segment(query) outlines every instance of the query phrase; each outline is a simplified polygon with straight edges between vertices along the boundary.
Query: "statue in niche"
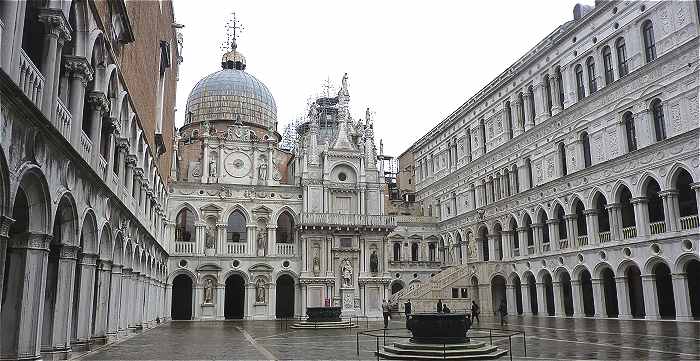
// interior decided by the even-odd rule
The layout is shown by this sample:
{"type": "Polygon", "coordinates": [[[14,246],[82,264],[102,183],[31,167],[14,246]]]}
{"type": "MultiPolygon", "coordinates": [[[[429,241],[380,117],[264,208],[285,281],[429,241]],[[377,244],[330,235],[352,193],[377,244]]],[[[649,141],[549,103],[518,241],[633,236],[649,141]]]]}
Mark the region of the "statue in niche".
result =
{"type": "Polygon", "coordinates": [[[262,181],[267,179],[267,170],[268,166],[266,162],[264,162],[259,165],[258,174],[258,179],[262,181]]]}
{"type": "Polygon", "coordinates": [[[204,291],[204,302],[205,304],[209,304],[213,303],[213,299],[214,287],[213,282],[212,280],[208,278],[205,282],[204,291]]]}
{"type": "Polygon", "coordinates": [[[265,281],[261,278],[256,281],[256,302],[260,303],[264,303],[265,301],[265,281]]]}
{"type": "Polygon", "coordinates": [[[257,241],[256,239],[257,247],[257,255],[260,256],[265,256],[266,244],[267,242],[265,234],[265,229],[261,228],[258,228],[257,235],[257,241]]]}
{"type": "Polygon", "coordinates": [[[216,177],[217,175],[217,164],[216,159],[211,159],[209,162],[209,176],[212,177],[216,177]]]}
{"type": "Polygon", "coordinates": [[[349,260],[345,259],[341,268],[342,286],[343,287],[351,287],[352,285],[352,267],[349,260]]]}
{"type": "Polygon", "coordinates": [[[212,129],[211,130],[211,126],[208,120],[207,120],[203,122],[202,123],[202,129],[203,135],[209,135],[212,129]]]}
{"type": "Polygon", "coordinates": [[[215,233],[214,226],[210,224],[209,223],[206,227],[205,236],[205,245],[207,249],[213,249],[215,246],[215,233]]]}
{"type": "Polygon", "coordinates": [[[371,273],[376,274],[378,271],[378,257],[376,251],[377,250],[373,250],[371,255],[370,258],[370,269],[371,273]]]}

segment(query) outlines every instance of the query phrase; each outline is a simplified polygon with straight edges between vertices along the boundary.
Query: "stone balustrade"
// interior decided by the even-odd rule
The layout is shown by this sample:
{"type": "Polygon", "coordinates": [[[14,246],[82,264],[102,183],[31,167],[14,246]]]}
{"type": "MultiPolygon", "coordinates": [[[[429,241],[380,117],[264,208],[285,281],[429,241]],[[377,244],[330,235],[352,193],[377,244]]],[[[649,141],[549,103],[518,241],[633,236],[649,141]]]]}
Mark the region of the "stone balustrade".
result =
{"type": "Polygon", "coordinates": [[[650,223],[650,232],[653,236],[653,234],[657,234],[664,233],[666,230],[665,222],[664,221],[660,221],[658,222],[654,222],[650,223]]]}
{"type": "Polygon", "coordinates": [[[627,239],[636,237],[637,235],[637,231],[635,226],[630,226],[632,227],[624,227],[622,230],[623,235],[623,239],[627,239]]]}
{"type": "Polygon", "coordinates": [[[302,213],[300,219],[300,224],[308,226],[341,226],[364,227],[381,227],[394,228],[397,222],[395,216],[376,215],[354,214],[317,213],[302,213]]]}
{"type": "Polygon", "coordinates": [[[569,244],[568,239],[561,239],[557,242],[559,242],[559,248],[561,249],[565,249],[569,248],[569,244]]]}
{"type": "Polygon", "coordinates": [[[603,231],[605,232],[600,232],[599,235],[600,242],[603,243],[610,242],[611,240],[611,235],[610,231],[603,231]]]}
{"type": "Polygon", "coordinates": [[[700,224],[698,215],[696,214],[697,215],[693,215],[682,217],[680,219],[681,229],[683,230],[687,230],[700,227],[700,224]]]}
{"type": "Polygon", "coordinates": [[[247,252],[247,243],[245,242],[227,242],[226,245],[226,249],[228,254],[235,255],[245,255],[247,252]]]}
{"type": "Polygon", "coordinates": [[[107,172],[106,174],[107,168],[107,161],[101,156],[103,155],[98,155],[98,174],[104,179],[106,179],[107,172]]]}
{"type": "Polygon", "coordinates": [[[24,51],[23,49],[20,49],[20,63],[19,86],[27,97],[38,107],[41,107],[41,103],[45,79],[44,77],[36,66],[24,51]]]}
{"type": "Polygon", "coordinates": [[[581,236],[577,236],[576,240],[577,242],[577,246],[580,247],[588,245],[589,240],[587,235],[579,235],[581,236]]]}
{"type": "Polygon", "coordinates": [[[81,130],[80,146],[79,150],[81,154],[82,157],[87,160],[90,159],[93,144],[89,137],[83,132],[81,130]]]}
{"type": "Polygon", "coordinates": [[[195,251],[195,242],[177,242],[176,240],[175,245],[175,253],[189,254],[193,254],[195,251]]]}
{"type": "Polygon", "coordinates": [[[295,244],[291,243],[277,243],[277,255],[284,256],[293,256],[295,253],[295,244]]]}
{"type": "Polygon", "coordinates": [[[72,120],[72,115],[70,112],[60,99],[57,99],[56,108],[56,112],[55,117],[51,120],[54,126],[64,137],[68,141],[70,141],[71,128],[72,120]]]}

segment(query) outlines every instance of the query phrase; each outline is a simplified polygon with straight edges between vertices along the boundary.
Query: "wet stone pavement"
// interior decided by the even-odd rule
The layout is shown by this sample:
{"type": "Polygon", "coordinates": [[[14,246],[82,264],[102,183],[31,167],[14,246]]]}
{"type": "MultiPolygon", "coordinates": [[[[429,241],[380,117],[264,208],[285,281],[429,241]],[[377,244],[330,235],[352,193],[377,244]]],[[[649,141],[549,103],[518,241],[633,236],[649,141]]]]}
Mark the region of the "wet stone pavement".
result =
{"type": "MultiPolygon", "coordinates": [[[[376,339],[360,335],[360,356],[356,354],[356,331],[381,328],[382,322],[361,322],[361,328],[352,330],[300,330],[284,329],[282,322],[270,321],[231,321],[187,322],[179,321],[166,324],[112,345],[107,346],[82,356],[80,360],[206,360],[257,359],[304,360],[330,359],[334,360],[375,359],[373,353],[376,347],[376,339]]],[[[524,331],[528,356],[524,352],[522,335],[513,337],[511,341],[513,360],[700,360],[700,322],[689,322],[554,318],[520,317],[510,317],[508,329],[524,331]]],[[[485,328],[501,328],[495,318],[482,317],[481,323],[474,326],[485,328]]],[[[403,321],[391,321],[392,334],[407,335],[403,321]]],[[[508,349],[508,339],[493,338],[493,343],[503,348],[508,349]]],[[[474,332],[472,336],[484,336],[483,340],[489,342],[488,333],[474,332]]],[[[387,339],[388,344],[399,339],[387,339]]]]}

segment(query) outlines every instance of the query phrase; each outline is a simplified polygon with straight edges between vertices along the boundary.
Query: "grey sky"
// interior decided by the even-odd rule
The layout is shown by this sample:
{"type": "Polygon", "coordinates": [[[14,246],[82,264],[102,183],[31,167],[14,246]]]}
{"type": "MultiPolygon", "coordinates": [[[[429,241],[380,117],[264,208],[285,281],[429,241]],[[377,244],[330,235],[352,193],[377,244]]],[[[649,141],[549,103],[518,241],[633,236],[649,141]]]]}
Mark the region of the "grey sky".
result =
{"type": "Polygon", "coordinates": [[[266,84],[276,99],[280,133],[287,122],[303,114],[308,97],[322,93],[325,79],[330,78],[336,89],[344,72],[348,72],[353,118],[363,118],[368,105],[375,114],[375,136],[384,140],[385,154],[396,156],[494,78],[559,25],[573,18],[572,9],[577,2],[593,5],[593,0],[510,1],[272,1],[175,0],[175,15],[178,22],[184,24],[184,62],[181,67],[177,101],[176,125],[182,125],[186,100],[192,87],[202,77],[220,69],[220,44],[225,38],[224,24],[234,10],[246,29],[238,40],[239,49],[247,58],[247,71],[266,84]]]}

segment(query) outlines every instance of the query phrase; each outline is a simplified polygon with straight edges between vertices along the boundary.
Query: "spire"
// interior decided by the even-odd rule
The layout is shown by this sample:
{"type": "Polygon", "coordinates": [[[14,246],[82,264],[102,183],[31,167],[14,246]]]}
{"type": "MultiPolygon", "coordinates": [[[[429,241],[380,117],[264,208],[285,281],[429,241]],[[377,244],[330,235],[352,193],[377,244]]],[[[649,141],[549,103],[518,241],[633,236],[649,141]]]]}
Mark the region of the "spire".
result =
{"type": "Polygon", "coordinates": [[[349,119],[349,112],[346,106],[339,109],[339,123],[338,134],[334,143],[333,149],[346,150],[352,150],[354,149],[350,140],[348,132],[348,127],[347,123],[349,119]]]}
{"type": "Polygon", "coordinates": [[[236,40],[240,34],[245,28],[240,23],[236,17],[236,13],[232,12],[232,18],[228,20],[225,26],[226,32],[226,42],[222,46],[222,50],[226,52],[223,54],[221,64],[223,69],[228,69],[245,70],[246,66],[246,62],[245,58],[241,53],[237,51],[237,44],[236,40]],[[230,50],[226,50],[230,48],[230,50]]]}

